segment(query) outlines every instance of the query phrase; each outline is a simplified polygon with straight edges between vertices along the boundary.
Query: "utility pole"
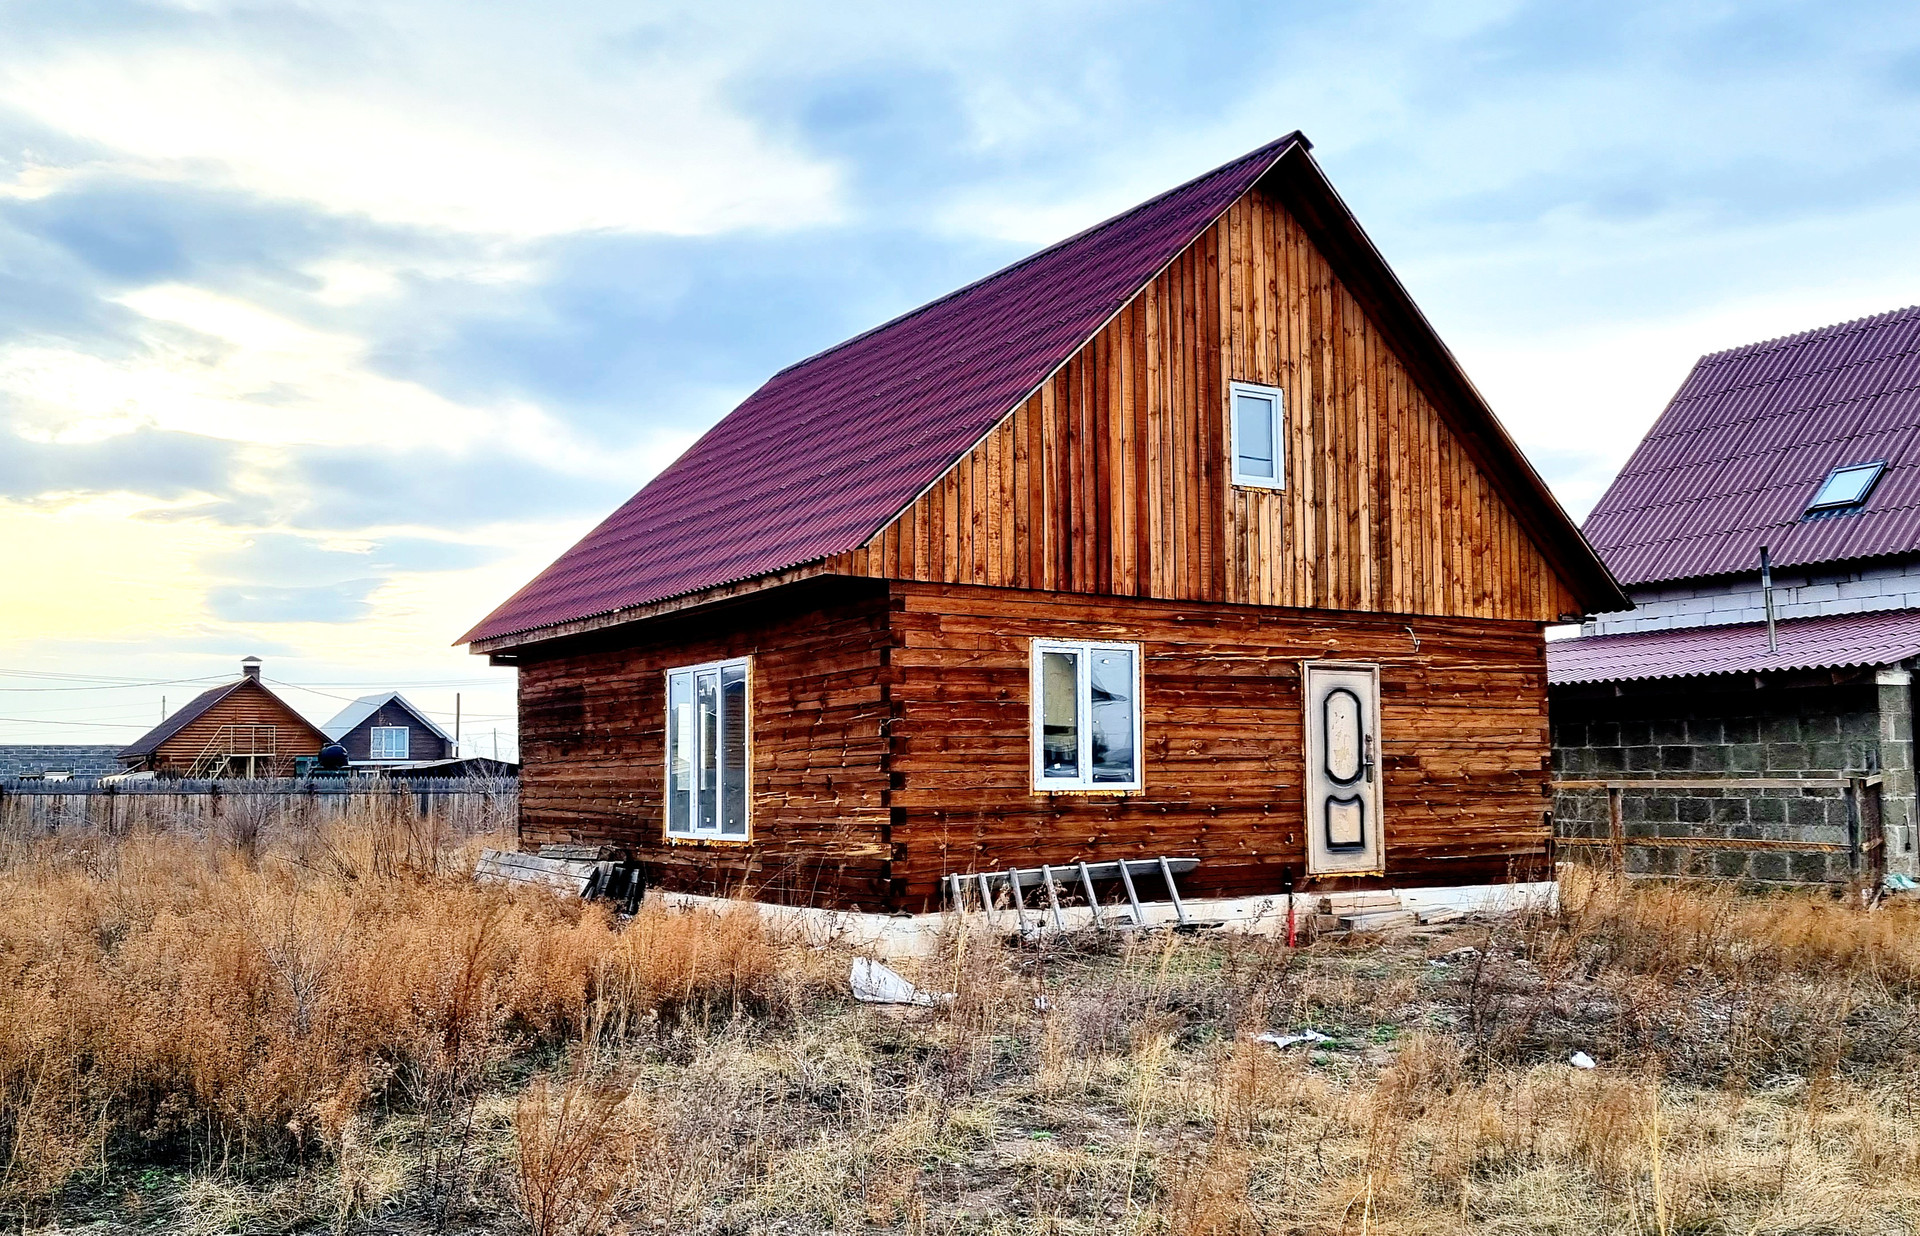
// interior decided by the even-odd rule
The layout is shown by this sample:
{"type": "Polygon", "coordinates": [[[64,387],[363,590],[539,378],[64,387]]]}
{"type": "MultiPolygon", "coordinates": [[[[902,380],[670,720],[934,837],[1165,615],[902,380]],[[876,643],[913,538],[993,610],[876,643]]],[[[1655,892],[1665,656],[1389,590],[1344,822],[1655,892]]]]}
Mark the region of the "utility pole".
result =
{"type": "Polygon", "coordinates": [[[166,698],[163,694],[160,705],[160,715],[159,719],[163,722],[166,718],[167,714],[166,698]]]}
{"type": "Polygon", "coordinates": [[[461,694],[457,692],[456,699],[454,745],[454,758],[460,758],[461,718],[461,694]]]}
{"type": "Polygon", "coordinates": [[[492,740],[493,758],[497,761],[499,756],[498,731],[497,727],[492,730],[492,740]]]}

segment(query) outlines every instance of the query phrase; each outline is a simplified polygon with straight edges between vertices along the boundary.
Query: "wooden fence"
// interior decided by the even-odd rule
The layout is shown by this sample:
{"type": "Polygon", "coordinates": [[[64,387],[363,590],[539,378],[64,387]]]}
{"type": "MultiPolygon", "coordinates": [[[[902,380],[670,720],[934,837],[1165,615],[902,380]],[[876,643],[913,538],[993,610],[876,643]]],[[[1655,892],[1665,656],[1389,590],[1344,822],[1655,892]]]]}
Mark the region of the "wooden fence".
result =
{"type": "MultiPolygon", "coordinates": [[[[1605,791],[1607,808],[1607,832],[1601,836],[1558,833],[1553,844],[1577,853],[1605,852],[1607,865],[1620,875],[1628,873],[1628,848],[1769,852],[1846,855],[1846,874],[1876,886],[1886,877],[1886,846],[1882,801],[1883,776],[1860,774],[1843,777],[1749,777],[1564,780],[1554,782],[1555,793],[1605,791]],[[1682,795],[1699,792],[1721,795],[1744,792],[1838,792],[1845,804],[1845,841],[1817,841],[1803,835],[1764,837],[1705,834],[1693,825],[1675,824],[1677,835],[1661,835],[1646,827],[1630,829],[1625,822],[1623,808],[1625,795],[1682,795]]],[[[1787,825],[1777,826],[1782,833],[1810,832],[1787,825]]]]}
{"type": "Polygon", "coordinates": [[[401,815],[459,833],[480,834],[513,829],[517,819],[518,782],[511,778],[465,778],[405,779],[344,778],[340,779],[268,779],[215,781],[159,780],[102,784],[98,780],[42,781],[0,781],[0,834],[13,837],[42,836],[72,831],[98,831],[115,834],[144,829],[198,833],[236,830],[255,834],[289,828],[310,828],[349,816],[389,820],[401,815]]]}

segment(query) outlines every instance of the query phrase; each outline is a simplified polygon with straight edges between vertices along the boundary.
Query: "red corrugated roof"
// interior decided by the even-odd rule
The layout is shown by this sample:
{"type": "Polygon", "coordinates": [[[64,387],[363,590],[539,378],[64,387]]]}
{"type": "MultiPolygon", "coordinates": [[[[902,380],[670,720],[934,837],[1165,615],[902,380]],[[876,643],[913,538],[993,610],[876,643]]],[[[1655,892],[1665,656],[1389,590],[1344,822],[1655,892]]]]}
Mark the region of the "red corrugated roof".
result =
{"type": "Polygon", "coordinates": [[[1766,545],[1778,566],[1800,566],[1914,552],[1920,540],[1920,308],[1910,308],[1704,356],[1586,521],[1583,531],[1617,579],[1627,586],[1757,570],[1759,546],[1766,545]],[[1891,465],[1860,511],[1806,519],[1805,508],[1823,478],[1836,466],[1882,459],[1891,465]]]}
{"type": "Polygon", "coordinates": [[[1296,132],[974,284],[778,373],[628,502],[461,639],[488,640],[605,614],[783,570],[856,548],[883,527],[1038,386],[1292,147],[1306,143],[1296,132]]]}
{"type": "Polygon", "coordinates": [[[1920,610],[1899,610],[1785,620],[1777,624],[1777,652],[1768,653],[1765,624],[1724,625],[1552,640],[1547,645],[1549,684],[1563,685],[1785,670],[1891,665],[1920,655],[1920,610]]]}

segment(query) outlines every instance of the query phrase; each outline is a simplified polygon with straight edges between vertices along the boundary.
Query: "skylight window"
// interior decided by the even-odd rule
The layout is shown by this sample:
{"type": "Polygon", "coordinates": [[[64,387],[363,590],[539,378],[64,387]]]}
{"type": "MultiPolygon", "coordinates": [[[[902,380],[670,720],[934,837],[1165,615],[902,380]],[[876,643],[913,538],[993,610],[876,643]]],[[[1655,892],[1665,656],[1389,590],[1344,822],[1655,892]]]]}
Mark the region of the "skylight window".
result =
{"type": "Polygon", "coordinates": [[[1874,462],[1836,467],[1827,477],[1807,507],[1808,513],[1842,510],[1861,505],[1886,467],[1884,460],[1874,462]]]}

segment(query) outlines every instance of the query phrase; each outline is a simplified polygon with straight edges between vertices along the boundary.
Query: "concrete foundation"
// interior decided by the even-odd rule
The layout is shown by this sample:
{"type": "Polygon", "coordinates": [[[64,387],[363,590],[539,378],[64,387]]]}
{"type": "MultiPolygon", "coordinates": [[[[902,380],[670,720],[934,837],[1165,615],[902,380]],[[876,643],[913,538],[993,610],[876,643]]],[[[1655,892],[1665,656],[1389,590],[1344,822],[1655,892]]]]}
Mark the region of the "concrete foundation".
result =
{"type": "MultiPolygon", "coordinates": [[[[715,907],[753,908],[777,926],[818,945],[839,944],[882,960],[933,956],[945,936],[964,924],[987,923],[1010,934],[1018,928],[1013,910],[1003,908],[989,917],[976,911],[963,915],[945,913],[890,915],[816,909],[681,893],[658,894],[666,904],[682,908],[715,907]]],[[[1556,904],[1557,883],[1541,882],[1393,890],[1406,910],[1454,909],[1477,913],[1501,913],[1556,904]]],[[[1287,894],[1256,897],[1212,899],[1188,898],[1184,902],[1190,920],[1215,925],[1217,930],[1264,936],[1284,935],[1287,912],[1287,894]]],[[[1171,926],[1179,921],[1170,902],[1142,904],[1150,926],[1171,926]]],[[[1083,906],[1062,908],[1065,931],[1091,928],[1091,912],[1083,906]]],[[[1295,917],[1302,922],[1312,916],[1324,894],[1295,894],[1295,917]]],[[[1046,916],[1046,929],[1053,930],[1050,911],[1046,916]]],[[[1029,910],[1029,922],[1041,917],[1029,910]]]]}

